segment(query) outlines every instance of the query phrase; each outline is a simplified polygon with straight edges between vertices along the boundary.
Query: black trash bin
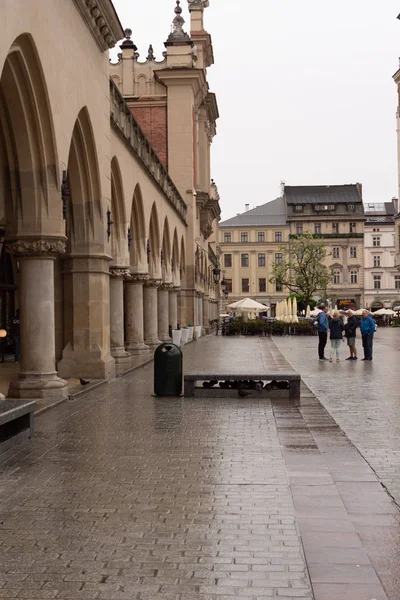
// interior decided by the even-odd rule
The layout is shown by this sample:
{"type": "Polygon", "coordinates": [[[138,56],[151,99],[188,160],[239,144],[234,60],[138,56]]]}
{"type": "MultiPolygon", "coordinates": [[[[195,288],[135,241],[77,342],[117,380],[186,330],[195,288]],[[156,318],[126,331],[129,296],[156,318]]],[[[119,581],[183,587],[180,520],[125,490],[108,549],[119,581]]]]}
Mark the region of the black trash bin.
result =
{"type": "Polygon", "coordinates": [[[183,360],[181,351],[179,347],[172,343],[163,343],[156,349],[154,357],[154,392],[156,396],[180,396],[182,392],[183,360]]]}

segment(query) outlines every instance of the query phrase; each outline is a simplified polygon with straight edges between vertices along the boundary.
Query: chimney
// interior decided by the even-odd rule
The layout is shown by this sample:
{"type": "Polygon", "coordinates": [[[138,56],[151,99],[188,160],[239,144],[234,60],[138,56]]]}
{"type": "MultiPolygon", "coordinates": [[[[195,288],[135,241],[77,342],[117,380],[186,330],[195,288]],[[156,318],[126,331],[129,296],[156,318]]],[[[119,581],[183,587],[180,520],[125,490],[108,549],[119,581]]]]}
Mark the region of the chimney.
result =
{"type": "Polygon", "coordinates": [[[245,204],[245,210],[246,212],[249,211],[250,204],[249,206],[249,204],[245,204]]]}
{"type": "Polygon", "coordinates": [[[394,197],[392,197],[392,201],[394,208],[395,213],[396,215],[399,211],[399,202],[398,198],[394,197]]]}
{"type": "Polygon", "coordinates": [[[363,196],[362,198],[362,183],[357,182],[356,185],[359,195],[362,201],[363,196]]]}

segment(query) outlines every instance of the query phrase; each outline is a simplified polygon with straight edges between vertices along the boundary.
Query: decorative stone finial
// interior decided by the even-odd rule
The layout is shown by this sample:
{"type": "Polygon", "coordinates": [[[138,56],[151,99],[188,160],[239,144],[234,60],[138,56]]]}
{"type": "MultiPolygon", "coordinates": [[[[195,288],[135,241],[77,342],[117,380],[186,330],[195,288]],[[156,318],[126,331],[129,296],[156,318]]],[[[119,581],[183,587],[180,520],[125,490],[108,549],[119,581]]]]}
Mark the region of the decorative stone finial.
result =
{"type": "Polygon", "coordinates": [[[176,0],[176,6],[174,11],[176,15],[173,21],[171,33],[168,38],[168,42],[190,41],[189,35],[183,30],[183,26],[185,21],[181,15],[182,13],[182,9],[180,5],[180,0],[176,0]]]}
{"type": "Polygon", "coordinates": [[[153,51],[153,46],[150,44],[149,46],[147,59],[148,61],[152,61],[155,60],[154,49],[153,51]]]}
{"type": "Polygon", "coordinates": [[[121,49],[132,49],[136,52],[137,48],[131,39],[132,34],[132,30],[128,28],[124,30],[124,33],[126,38],[120,46],[121,49]]]}
{"type": "Polygon", "coordinates": [[[203,9],[209,7],[209,0],[188,0],[189,8],[189,10],[194,9],[203,9]]]}

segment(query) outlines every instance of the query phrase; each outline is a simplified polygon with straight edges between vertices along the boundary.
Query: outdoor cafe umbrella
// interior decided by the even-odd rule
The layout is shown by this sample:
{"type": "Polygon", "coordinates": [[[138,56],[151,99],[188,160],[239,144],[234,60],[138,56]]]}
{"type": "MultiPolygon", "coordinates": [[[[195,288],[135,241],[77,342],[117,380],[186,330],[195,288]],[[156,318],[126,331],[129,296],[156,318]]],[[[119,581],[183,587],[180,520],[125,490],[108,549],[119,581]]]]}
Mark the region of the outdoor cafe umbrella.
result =
{"type": "Polygon", "coordinates": [[[305,318],[310,318],[310,305],[307,305],[306,312],[305,316],[307,317],[305,318]]]}
{"type": "Polygon", "coordinates": [[[388,316],[392,316],[396,314],[396,312],[390,309],[388,309],[382,308],[372,313],[373,315],[382,316],[386,315],[388,316]]]}
{"type": "Polygon", "coordinates": [[[266,309],[269,307],[250,298],[245,298],[229,305],[227,307],[236,311],[249,312],[259,312],[268,310],[266,309]]]}

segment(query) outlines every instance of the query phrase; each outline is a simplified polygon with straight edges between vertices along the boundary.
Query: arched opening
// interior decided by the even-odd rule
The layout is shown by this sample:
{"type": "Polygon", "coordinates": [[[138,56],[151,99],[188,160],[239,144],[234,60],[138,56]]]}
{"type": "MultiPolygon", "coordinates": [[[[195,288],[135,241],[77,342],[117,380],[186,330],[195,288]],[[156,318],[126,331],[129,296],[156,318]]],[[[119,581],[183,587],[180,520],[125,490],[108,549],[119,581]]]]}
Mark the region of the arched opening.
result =
{"type": "Polygon", "coordinates": [[[130,221],[130,264],[134,271],[141,271],[145,267],[146,245],[145,220],[144,215],[143,200],[140,185],[137,184],[133,195],[131,216],[130,221]]]}
{"type": "Polygon", "coordinates": [[[177,231],[175,227],[173,238],[172,256],[171,263],[171,268],[172,280],[175,286],[180,286],[179,261],[179,249],[177,231]]]}
{"type": "Polygon", "coordinates": [[[0,275],[1,303],[0,314],[9,335],[11,315],[19,309],[21,326],[14,334],[15,339],[21,338],[20,374],[9,388],[9,395],[17,397],[46,397],[60,392],[60,398],[64,396],[65,383],[58,379],[55,369],[54,277],[53,256],[64,249],[65,230],[62,218],[62,206],[59,190],[59,172],[51,109],[45,79],[35,44],[30,34],[24,34],[16,38],[10,49],[2,69],[0,80],[0,198],[1,262],[0,275]]]}
{"type": "Polygon", "coordinates": [[[67,253],[63,266],[63,315],[64,319],[62,359],[59,364],[60,373],[65,377],[75,377],[108,379],[114,375],[115,364],[110,355],[109,275],[109,256],[111,249],[111,224],[107,213],[110,206],[103,207],[101,201],[102,195],[96,145],[88,109],[84,106],[79,113],[73,129],[67,167],[69,190],[69,198],[67,210],[67,253]]]}
{"type": "Polygon", "coordinates": [[[170,235],[168,219],[166,216],[164,223],[161,256],[161,274],[163,281],[168,282],[172,282],[171,263],[171,250],[170,235]]]}
{"type": "Polygon", "coordinates": [[[384,308],[384,306],[382,302],[377,300],[371,303],[370,311],[373,312],[380,309],[384,308]]]}
{"type": "Polygon", "coordinates": [[[129,260],[127,254],[130,233],[127,226],[125,208],[123,184],[120,170],[117,158],[113,157],[111,164],[111,205],[110,218],[112,219],[111,234],[111,252],[114,264],[118,266],[126,266],[129,260]]]}
{"type": "Polygon", "coordinates": [[[157,210],[154,202],[151,212],[149,227],[147,250],[148,271],[152,279],[156,279],[161,277],[161,255],[160,234],[157,210]]]}

